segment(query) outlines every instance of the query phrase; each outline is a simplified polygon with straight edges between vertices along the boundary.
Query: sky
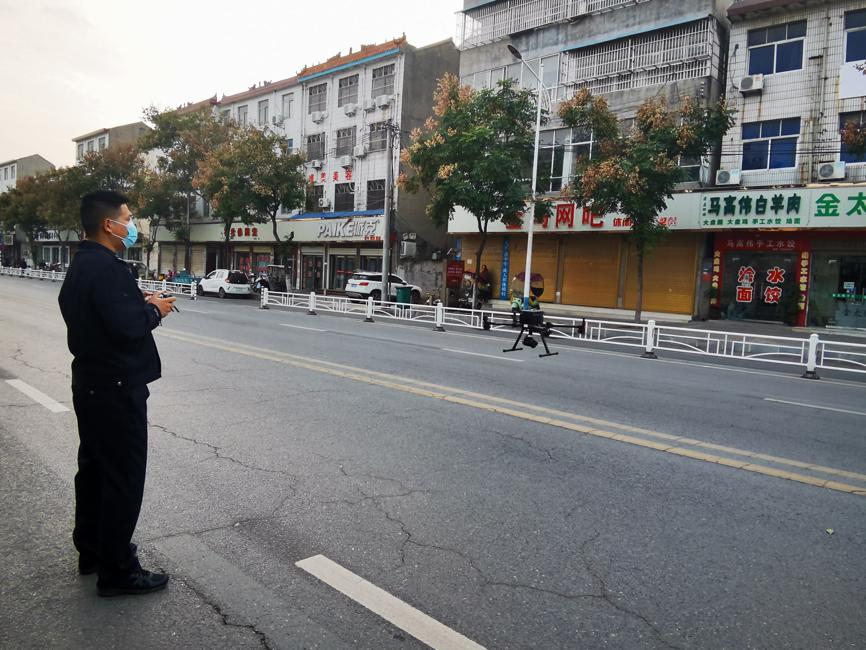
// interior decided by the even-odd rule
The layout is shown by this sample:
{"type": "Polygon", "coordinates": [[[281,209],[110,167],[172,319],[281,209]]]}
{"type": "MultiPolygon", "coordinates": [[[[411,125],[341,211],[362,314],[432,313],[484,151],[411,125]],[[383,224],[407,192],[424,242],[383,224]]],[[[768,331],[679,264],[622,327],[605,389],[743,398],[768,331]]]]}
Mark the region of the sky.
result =
{"type": "Polygon", "coordinates": [[[74,163],[75,150],[72,138],[98,129],[138,121],[147,105],[169,108],[217,95],[239,93],[256,83],[292,77],[302,68],[364,44],[378,43],[405,34],[412,45],[421,46],[453,37],[461,0],[161,0],[0,0],[0,87],[4,88],[0,109],[0,162],[38,153],[59,167],[74,163]]]}

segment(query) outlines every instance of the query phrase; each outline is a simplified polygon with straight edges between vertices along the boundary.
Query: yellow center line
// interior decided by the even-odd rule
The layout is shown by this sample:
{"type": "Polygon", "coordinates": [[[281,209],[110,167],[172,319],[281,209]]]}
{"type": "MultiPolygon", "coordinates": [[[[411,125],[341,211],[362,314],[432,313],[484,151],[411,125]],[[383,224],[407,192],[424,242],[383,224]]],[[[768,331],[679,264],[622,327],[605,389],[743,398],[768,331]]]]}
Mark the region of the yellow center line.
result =
{"type": "Polygon", "coordinates": [[[753,463],[751,460],[761,460],[866,482],[866,475],[701,441],[548,408],[379,372],[242,344],[227,344],[218,340],[198,336],[194,337],[159,329],[160,336],[195,345],[288,365],[424,397],[431,398],[546,425],[685,457],[837,491],[866,496],[866,488],[753,463]],[[740,460],[688,448],[698,447],[743,457],[749,460],[740,460]],[[608,430],[614,428],[659,439],[662,443],[608,430]]]}

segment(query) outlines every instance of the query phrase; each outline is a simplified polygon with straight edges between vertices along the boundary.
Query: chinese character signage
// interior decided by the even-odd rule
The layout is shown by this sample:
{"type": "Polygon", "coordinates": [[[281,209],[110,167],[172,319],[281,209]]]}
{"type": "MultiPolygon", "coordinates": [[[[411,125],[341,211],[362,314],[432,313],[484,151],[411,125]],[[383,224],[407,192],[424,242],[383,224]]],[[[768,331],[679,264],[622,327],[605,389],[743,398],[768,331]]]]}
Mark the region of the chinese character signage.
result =
{"type": "Polygon", "coordinates": [[[500,279],[500,300],[508,300],[508,291],[510,267],[510,241],[508,237],[505,237],[503,241],[502,264],[500,279]]]}
{"type": "MultiPolygon", "coordinates": [[[[766,230],[820,228],[866,228],[866,187],[834,187],[829,186],[788,189],[738,190],[677,193],[671,198],[658,218],[659,223],[672,230],[766,230]]],[[[556,204],[553,215],[534,225],[541,232],[587,232],[628,231],[632,225],[626,215],[616,214],[599,215],[586,208],[567,201],[556,204]]],[[[449,233],[477,233],[477,222],[469,212],[462,208],[456,208],[454,217],[449,223],[449,233]]],[[[499,221],[490,224],[489,233],[526,230],[524,223],[509,227],[499,221]]]]}

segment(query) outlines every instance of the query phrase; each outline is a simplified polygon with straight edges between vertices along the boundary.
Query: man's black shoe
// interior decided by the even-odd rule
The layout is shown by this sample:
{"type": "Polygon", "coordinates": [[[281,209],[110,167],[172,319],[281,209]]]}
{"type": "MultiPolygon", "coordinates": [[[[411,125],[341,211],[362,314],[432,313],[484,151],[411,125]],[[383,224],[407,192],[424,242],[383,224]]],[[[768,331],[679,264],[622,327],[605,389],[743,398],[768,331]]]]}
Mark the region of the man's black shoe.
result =
{"type": "Polygon", "coordinates": [[[79,556],[78,565],[79,574],[83,576],[90,575],[97,571],[97,565],[96,560],[86,556],[79,556]]]}
{"type": "Polygon", "coordinates": [[[151,593],[165,588],[169,579],[168,574],[151,572],[138,567],[136,570],[124,576],[104,580],[100,578],[97,582],[97,592],[100,597],[109,597],[127,594],[134,595],[151,593]]]}

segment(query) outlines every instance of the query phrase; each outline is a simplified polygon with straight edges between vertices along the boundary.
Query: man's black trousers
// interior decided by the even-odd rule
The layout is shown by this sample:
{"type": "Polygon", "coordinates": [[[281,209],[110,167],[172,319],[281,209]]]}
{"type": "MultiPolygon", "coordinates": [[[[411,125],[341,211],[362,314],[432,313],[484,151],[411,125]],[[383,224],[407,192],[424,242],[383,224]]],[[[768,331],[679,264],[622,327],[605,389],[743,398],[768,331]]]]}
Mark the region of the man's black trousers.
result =
{"type": "Polygon", "coordinates": [[[89,387],[73,385],[73,401],[79,432],[78,471],[75,478],[76,507],[73,540],[83,559],[96,562],[100,577],[108,578],[127,573],[136,566],[137,561],[131,541],[141,508],[145,478],[147,451],[147,401],[149,391],[146,385],[129,387],[124,385],[89,387]]]}

